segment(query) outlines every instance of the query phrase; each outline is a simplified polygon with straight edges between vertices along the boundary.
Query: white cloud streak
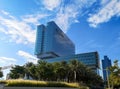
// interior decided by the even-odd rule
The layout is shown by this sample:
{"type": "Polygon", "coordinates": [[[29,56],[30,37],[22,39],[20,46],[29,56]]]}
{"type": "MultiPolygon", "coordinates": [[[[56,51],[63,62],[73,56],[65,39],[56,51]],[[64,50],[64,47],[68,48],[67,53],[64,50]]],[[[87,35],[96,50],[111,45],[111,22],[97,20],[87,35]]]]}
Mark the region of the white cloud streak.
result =
{"type": "Polygon", "coordinates": [[[17,59],[5,57],[0,57],[0,66],[5,66],[13,64],[16,64],[17,60],[17,59]]]}
{"type": "Polygon", "coordinates": [[[54,18],[55,21],[60,27],[64,32],[67,32],[68,29],[71,24],[75,22],[76,18],[77,18],[78,12],[73,9],[75,7],[73,6],[68,6],[65,8],[61,8],[61,9],[56,16],[55,20],[54,18]]]}
{"type": "Polygon", "coordinates": [[[78,45],[78,49],[80,49],[79,51],[83,53],[84,52],[91,52],[89,51],[93,52],[91,51],[98,51],[104,48],[104,45],[101,44],[94,40],[90,40],[83,42],[81,46],[78,45]],[[80,47],[81,48],[79,48],[79,47],[80,47]],[[97,49],[98,50],[96,50],[96,49],[97,49]]]}
{"type": "Polygon", "coordinates": [[[55,21],[60,27],[64,32],[67,32],[69,28],[71,25],[71,24],[75,23],[79,23],[78,19],[77,21],[78,16],[79,16],[83,15],[81,14],[85,12],[82,11],[83,8],[87,8],[91,6],[96,0],[87,1],[83,0],[75,0],[71,2],[68,2],[69,4],[65,6],[63,5],[62,7],[62,4],[58,13],[57,12],[55,19],[54,18],[55,21]]]}
{"type": "Polygon", "coordinates": [[[5,34],[9,37],[9,41],[12,42],[14,41],[19,44],[19,43],[26,44],[34,44],[35,42],[35,38],[36,34],[35,30],[38,23],[39,25],[42,19],[43,22],[43,20],[49,22],[50,20],[54,20],[58,25],[64,32],[67,32],[72,23],[79,23],[79,20],[78,22],[77,17],[82,15],[83,11],[82,10],[83,8],[87,8],[91,6],[96,0],[87,1],[83,0],[73,0],[68,1],[60,0],[42,0],[44,1],[39,0],[37,2],[39,1],[39,3],[43,4],[44,8],[45,9],[39,9],[42,11],[38,11],[34,14],[30,14],[21,16],[20,17],[19,19],[13,16],[9,13],[5,11],[0,11],[0,32],[4,33],[5,34]],[[51,14],[52,13],[54,14],[51,14]]]}
{"type": "Polygon", "coordinates": [[[44,5],[46,9],[50,10],[54,10],[56,8],[60,5],[62,0],[43,0],[43,5],[44,5]]]}
{"type": "Polygon", "coordinates": [[[17,43],[24,43],[25,44],[30,43],[34,43],[35,39],[35,30],[33,30],[31,26],[30,26],[26,23],[17,19],[16,18],[12,16],[8,13],[4,11],[4,14],[3,11],[0,13],[4,16],[0,16],[0,25],[2,28],[2,30],[0,30],[2,32],[9,36],[11,38],[8,40],[12,41],[11,40],[16,42],[17,43]]]}
{"type": "Polygon", "coordinates": [[[62,30],[65,32],[67,32],[69,28],[71,25],[71,24],[75,23],[79,23],[78,18],[77,20],[78,16],[80,16],[84,13],[86,12],[81,10],[83,10],[83,8],[88,8],[95,2],[97,1],[95,0],[89,0],[91,1],[85,0],[42,0],[44,1],[39,0],[35,0],[37,4],[39,4],[41,7],[41,3],[43,5],[45,9],[42,10],[47,11],[48,11],[54,15],[53,17],[48,20],[54,20],[61,29],[62,30]]]}
{"type": "Polygon", "coordinates": [[[38,21],[44,18],[50,16],[47,14],[42,14],[38,13],[36,14],[30,15],[26,15],[22,17],[23,21],[27,23],[31,23],[35,25],[36,24],[40,24],[40,21],[38,21]]]}
{"type": "Polygon", "coordinates": [[[13,16],[9,13],[5,11],[0,11],[0,32],[4,33],[5,34],[9,37],[9,40],[7,41],[11,42],[15,41],[18,44],[22,43],[23,44],[34,44],[35,42],[35,38],[36,34],[35,30],[38,23],[39,25],[42,19],[43,20],[49,22],[50,20],[54,20],[58,25],[64,32],[67,32],[72,23],[78,23],[77,17],[81,15],[82,11],[83,8],[87,8],[92,5],[95,1],[95,0],[88,1],[78,0],[71,1],[57,0],[42,0],[44,1],[38,0],[37,3],[42,3],[44,7],[45,8],[40,10],[42,11],[38,11],[34,14],[30,14],[21,16],[20,17],[19,19],[13,16]],[[54,13],[54,15],[52,14],[50,13],[54,13]],[[45,13],[46,11],[46,15],[45,13]],[[50,11],[47,11],[48,10],[50,11]]]}
{"type": "MultiPolygon", "coordinates": [[[[5,34],[9,37],[10,37],[9,42],[14,41],[17,43],[30,44],[28,43],[32,44],[35,42],[35,38],[36,34],[35,29],[37,24],[40,24],[41,20],[43,20],[47,22],[51,21],[49,20],[54,20],[58,25],[64,32],[67,32],[70,26],[74,23],[79,23],[79,22],[77,18],[86,12],[84,11],[82,11],[85,7],[86,9],[93,5],[96,1],[97,0],[89,0],[91,1],[83,0],[72,0],[68,1],[62,0],[46,0],[40,1],[42,0],[37,0],[37,3],[42,3],[39,5],[43,4],[44,8],[43,6],[44,9],[39,9],[42,10],[35,13],[36,14],[31,14],[20,16],[22,18],[19,18],[19,19],[13,16],[9,13],[4,11],[0,11],[0,32],[4,33],[5,34]]],[[[101,6],[102,6],[98,12],[94,14],[90,15],[90,16],[88,19],[89,24],[93,27],[97,27],[98,24],[103,23],[108,21],[114,16],[120,16],[120,1],[118,0],[110,0],[112,1],[106,0],[102,0],[101,2],[101,6]]]]}
{"type": "Polygon", "coordinates": [[[113,17],[116,16],[120,16],[120,8],[119,10],[120,6],[120,0],[112,0],[108,2],[108,0],[106,1],[102,1],[102,8],[96,13],[92,15],[88,18],[88,22],[90,23],[90,26],[95,27],[97,27],[97,25],[102,23],[107,22],[113,17]]]}
{"type": "Polygon", "coordinates": [[[97,41],[93,40],[90,40],[84,44],[83,45],[81,48],[87,48],[85,47],[92,48],[102,48],[104,46],[95,42],[97,41]]]}
{"type": "Polygon", "coordinates": [[[30,54],[21,50],[19,50],[18,53],[18,55],[24,57],[27,61],[28,62],[32,62],[36,64],[38,60],[39,59],[30,54]]]}
{"type": "Polygon", "coordinates": [[[39,20],[44,18],[45,17],[49,15],[37,13],[32,15],[27,15],[23,16],[19,19],[18,19],[11,15],[7,12],[3,11],[0,11],[0,32],[4,33],[5,34],[9,37],[10,37],[9,39],[10,43],[12,40],[12,42],[14,41],[19,44],[19,43],[26,44],[31,44],[35,43],[36,30],[35,29],[37,25],[38,23],[39,25],[39,20]]]}

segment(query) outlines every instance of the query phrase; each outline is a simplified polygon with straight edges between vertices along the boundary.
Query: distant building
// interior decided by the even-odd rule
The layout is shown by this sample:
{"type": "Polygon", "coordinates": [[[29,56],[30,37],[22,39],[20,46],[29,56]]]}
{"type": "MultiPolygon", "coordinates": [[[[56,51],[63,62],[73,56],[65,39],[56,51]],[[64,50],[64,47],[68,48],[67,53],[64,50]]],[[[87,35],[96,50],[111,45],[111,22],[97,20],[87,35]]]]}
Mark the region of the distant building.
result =
{"type": "Polygon", "coordinates": [[[6,76],[6,80],[11,79],[10,76],[10,74],[7,74],[6,76]]]}
{"type": "Polygon", "coordinates": [[[91,52],[87,53],[75,54],[75,45],[73,43],[61,29],[52,21],[53,22],[48,22],[47,25],[48,26],[40,25],[37,27],[37,31],[35,47],[35,54],[37,57],[37,58],[48,61],[49,62],[55,62],[65,60],[63,61],[68,61],[73,59],[77,59],[78,60],[86,65],[91,68],[98,74],[99,64],[99,56],[97,52],[91,52]]]}
{"type": "Polygon", "coordinates": [[[106,56],[104,56],[104,59],[102,61],[102,65],[103,73],[103,77],[104,81],[107,81],[107,76],[109,76],[110,75],[110,71],[106,69],[110,67],[111,67],[111,60],[106,56]],[[108,72],[108,75],[107,74],[108,72]]]}
{"type": "Polygon", "coordinates": [[[46,59],[58,57],[71,55],[75,54],[75,47],[73,43],[67,36],[68,35],[65,35],[63,31],[52,21],[53,22],[49,22],[48,21],[47,26],[41,25],[38,26],[37,29],[36,43],[35,46],[35,56],[36,54],[38,58],[42,59],[46,59]]]}

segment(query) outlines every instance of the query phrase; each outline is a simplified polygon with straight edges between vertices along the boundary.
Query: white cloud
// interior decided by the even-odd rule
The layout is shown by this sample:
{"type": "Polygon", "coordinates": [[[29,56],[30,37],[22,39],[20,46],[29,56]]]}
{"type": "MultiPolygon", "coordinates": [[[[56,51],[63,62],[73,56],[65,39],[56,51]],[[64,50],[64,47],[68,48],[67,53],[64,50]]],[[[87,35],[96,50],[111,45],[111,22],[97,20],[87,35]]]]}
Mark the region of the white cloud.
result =
{"type": "Polygon", "coordinates": [[[109,0],[101,0],[101,5],[105,5],[109,2],[111,1],[109,0]]]}
{"type": "Polygon", "coordinates": [[[27,23],[38,24],[40,24],[40,21],[38,21],[44,18],[50,16],[48,14],[44,14],[38,13],[36,14],[30,15],[26,15],[22,17],[23,21],[27,23]]]}
{"type": "Polygon", "coordinates": [[[46,9],[50,10],[54,10],[56,8],[61,4],[62,0],[43,0],[43,5],[44,5],[46,9]]]}
{"type": "Polygon", "coordinates": [[[10,69],[10,68],[16,64],[17,60],[17,59],[5,57],[0,57],[0,67],[2,67],[3,74],[4,74],[3,78],[6,79],[7,72],[8,74],[10,69]]]}
{"type": "Polygon", "coordinates": [[[91,40],[93,39],[86,41],[85,41],[81,44],[77,45],[78,47],[78,49],[81,49],[76,51],[78,52],[82,52],[83,53],[89,52],[92,51],[90,52],[94,51],[99,51],[104,48],[104,46],[96,41],[97,40],[91,40]],[[79,45],[80,45],[81,46],[79,46],[79,45]],[[98,50],[96,50],[96,49],[97,49],[98,50]]]}
{"type": "Polygon", "coordinates": [[[16,64],[17,60],[13,58],[4,57],[0,57],[0,67],[3,66],[1,67],[6,66],[13,64],[16,64]]]}
{"type": "MultiPolygon", "coordinates": [[[[16,43],[29,44],[33,44],[35,41],[36,32],[35,31],[37,24],[40,24],[41,21],[45,22],[49,22],[50,20],[54,20],[58,25],[64,32],[67,32],[72,23],[77,23],[79,22],[77,18],[79,16],[81,16],[83,11],[82,10],[83,8],[87,8],[92,5],[95,1],[95,0],[88,1],[82,0],[65,1],[63,0],[42,0],[44,1],[39,0],[39,4],[40,3],[44,4],[44,8],[47,8],[45,9],[39,9],[42,11],[38,11],[34,14],[31,14],[20,16],[19,19],[13,16],[9,13],[5,11],[0,11],[0,32],[4,33],[8,37],[9,37],[8,41],[11,42],[15,41],[16,43]],[[48,11],[49,9],[50,11],[50,12],[48,11]]],[[[38,4],[38,1],[37,2],[38,4]]]]}
{"type": "Polygon", "coordinates": [[[58,14],[56,15],[55,22],[57,23],[64,32],[67,32],[68,29],[69,27],[75,21],[74,19],[76,19],[77,18],[78,12],[76,10],[74,10],[75,9],[74,6],[68,6],[66,8],[61,8],[60,12],[58,12],[58,14]],[[73,9],[74,8],[74,9],[73,9]]]}
{"type": "MultiPolygon", "coordinates": [[[[30,14],[21,16],[20,17],[19,19],[13,16],[9,13],[5,11],[0,11],[0,32],[4,33],[5,34],[9,37],[8,41],[11,42],[15,41],[16,43],[29,44],[33,44],[35,41],[36,32],[35,31],[37,24],[40,24],[41,21],[45,22],[49,22],[50,20],[54,20],[58,25],[64,32],[67,32],[72,23],[78,23],[77,17],[81,15],[82,14],[82,10],[83,8],[87,8],[92,5],[95,1],[95,0],[88,1],[80,0],[69,1],[59,0],[42,0],[44,1],[39,0],[39,3],[42,3],[46,9],[41,9],[34,14],[30,14]],[[48,11],[49,9],[50,11],[50,12],[48,11]]],[[[38,1],[37,2],[38,4],[38,1]]]]}
{"type": "Polygon", "coordinates": [[[107,22],[114,16],[120,16],[120,8],[119,10],[120,6],[120,1],[118,0],[110,0],[112,1],[107,2],[109,1],[103,2],[102,1],[103,6],[102,4],[102,8],[98,11],[99,12],[92,15],[88,18],[88,22],[91,24],[89,25],[93,27],[97,27],[97,25],[101,23],[107,22]]]}
{"type": "Polygon", "coordinates": [[[4,27],[1,26],[0,28],[0,32],[2,32],[6,34],[7,34],[7,33],[4,28],[4,27]]]}
{"type": "Polygon", "coordinates": [[[36,33],[36,29],[35,31],[37,24],[39,24],[39,20],[40,20],[48,16],[47,14],[41,14],[36,12],[36,14],[20,16],[22,17],[19,19],[11,15],[9,15],[11,14],[7,12],[2,10],[1,12],[0,10],[0,32],[4,33],[5,34],[9,37],[11,37],[7,40],[10,42],[16,41],[14,42],[18,43],[29,44],[33,44],[35,41],[36,33]]]}
{"type": "Polygon", "coordinates": [[[84,48],[87,47],[92,48],[102,48],[103,46],[95,42],[97,41],[94,40],[90,40],[84,44],[82,45],[85,46],[80,48],[84,48]]]}
{"type": "Polygon", "coordinates": [[[4,10],[4,14],[2,10],[1,14],[2,14],[0,17],[0,25],[2,28],[0,31],[4,33],[10,37],[9,41],[10,39],[10,41],[13,40],[17,42],[15,43],[24,43],[25,44],[30,43],[34,43],[35,41],[35,30],[33,30],[31,26],[25,22],[17,19],[17,18],[14,17],[9,14],[8,13],[7,11],[6,14],[7,12],[7,17],[4,10]]]}
{"type": "Polygon", "coordinates": [[[75,19],[74,21],[75,23],[79,23],[79,20],[75,19]]]}
{"type": "Polygon", "coordinates": [[[35,0],[35,2],[41,6],[42,3],[44,7],[40,7],[42,8],[46,8],[44,9],[40,9],[44,12],[53,13],[51,14],[53,15],[49,16],[48,21],[50,20],[54,20],[58,25],[61,29],[62,30],[65,32],[67,32],[69,28],[71,25],[71,24],[76,23],[78,23],[79,22],[77,18],[79,17],[77,16],[83,16],[81,15],[85,13],[85,9],[83,12],[83,7],[84,9],[89,7],[95,2],[97,1],[95,0],[89,0],[91,1],[87,0],[42,0],[44,1],[39,0],[35,0]],[[47,11],[48,10],[50,11],[47,11]]]}
{"type": "Polygon", "coordinates": [[[85,8],[87,8],[93,4],[96,0],[87,1],[83,0],[75,0],[70,3],[69,1],[69,4],[65,6],[61,6],[59,11],[56,15],[55,20],[54,18],[55,21],[60,27],[64,32],[67,32],[69,28],[71,25],[71,24],[80,22],[77,20],[78,16],[81,16],[85,11],[83,13],[82,9],[85,8]]]}
{"type": "Polygon", "coordinates": [[[37,63],[38,60],[39,59],[30,54],[21,50],[19,50],[18,53],[18,55],[23,57],[28,61],[26,62],[30,62],[37,63]]]}

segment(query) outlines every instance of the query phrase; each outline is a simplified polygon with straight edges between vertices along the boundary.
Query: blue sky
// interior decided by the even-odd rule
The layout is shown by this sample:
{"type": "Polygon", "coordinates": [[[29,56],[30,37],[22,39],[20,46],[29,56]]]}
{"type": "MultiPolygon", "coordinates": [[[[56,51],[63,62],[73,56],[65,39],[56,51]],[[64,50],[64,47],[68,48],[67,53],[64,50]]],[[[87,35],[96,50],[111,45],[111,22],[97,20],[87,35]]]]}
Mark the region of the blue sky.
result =
{"type": "Polygon", "coordinates": [[[38,24],[45,24],[50,21],[55,21],[58,26],[63,30],[74,43],[76,46],[76,53],[82,53],[89,52],[98,51],[100,56],[100,59],[103,59],[103,56],[106,55],[113,61],[116,59],[120,60],[120,8],[120,0],[0,0],[0,66],[6,66],[12,64],[17,64],[22,65],[27,62],[30,61],[36,63],[37,59],[34,54],[34,48],[36,32],[36,28],[38,24]]]}

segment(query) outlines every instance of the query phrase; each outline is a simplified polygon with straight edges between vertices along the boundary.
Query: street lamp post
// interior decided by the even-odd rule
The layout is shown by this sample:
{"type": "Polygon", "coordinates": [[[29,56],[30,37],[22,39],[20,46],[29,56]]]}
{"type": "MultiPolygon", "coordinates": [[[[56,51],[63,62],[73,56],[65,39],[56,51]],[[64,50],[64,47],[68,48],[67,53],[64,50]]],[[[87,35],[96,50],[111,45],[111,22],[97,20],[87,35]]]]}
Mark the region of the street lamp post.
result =
{"type": "Polygon", "coordinates": [[[110,89],[110,84],[108,72],[108,68],[104,69],[101,69],[104,71],[105,70],[107,78],[107,83],[108,89],[110,89]]]}
{"type": "Polygon", "coordinates": [[[110,89],[110,84],[108,72],[108,69],[104,69],[106,70],[107,77],[107,81],[108,87],[110,89]]]}

